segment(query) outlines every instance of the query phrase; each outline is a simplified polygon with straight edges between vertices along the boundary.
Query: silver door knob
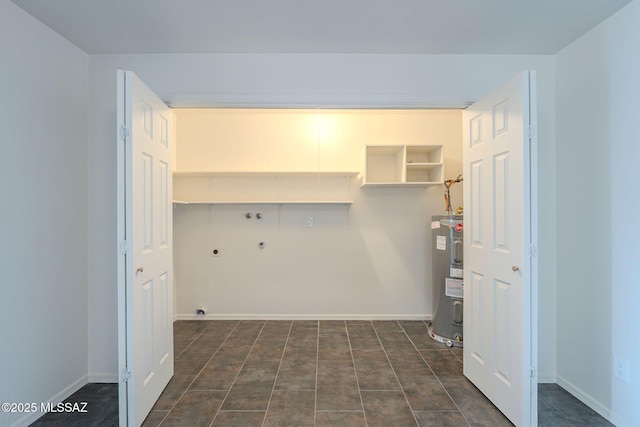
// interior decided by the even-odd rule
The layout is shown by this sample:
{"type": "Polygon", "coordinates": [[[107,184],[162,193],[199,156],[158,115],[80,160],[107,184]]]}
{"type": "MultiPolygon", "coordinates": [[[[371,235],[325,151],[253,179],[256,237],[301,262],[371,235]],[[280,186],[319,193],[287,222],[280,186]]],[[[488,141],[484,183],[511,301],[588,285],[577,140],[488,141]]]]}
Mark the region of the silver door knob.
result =
{"type": "Polygon", "coordinates": [[[142,273],[144,271],[143,267],[139,267],[136,269],[136,273],[142,273]]]}
{"type": "Polygon", "coordinates": [[[520,270],[521,269],[517,266],[512,266],[512,271],[516,272],[520,270]]]}

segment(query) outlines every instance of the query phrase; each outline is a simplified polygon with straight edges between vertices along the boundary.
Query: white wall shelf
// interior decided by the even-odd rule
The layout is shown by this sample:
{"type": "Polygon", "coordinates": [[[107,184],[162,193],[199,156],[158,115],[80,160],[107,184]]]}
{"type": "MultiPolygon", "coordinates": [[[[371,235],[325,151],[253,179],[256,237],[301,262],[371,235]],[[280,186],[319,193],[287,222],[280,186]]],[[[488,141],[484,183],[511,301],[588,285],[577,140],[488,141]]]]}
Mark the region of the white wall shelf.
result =
{"type": "Polygon", "coordinates": [[[303,205],[324,204],[329,205],[333,204],[338,205],[349,205],[354,202],[350,200],[344,201],[335,201],[331,200],[323,201],[287,200],[271,201],[267,200],[263,201],[248,200],[244,201],[219,201],[215,200],[207,201],[188,201],[174,200],[173,203],[177,205],[203,204],[214,205],[222,205],[245,204],[263,204],[292,205],[294,204],[303,205]]]}
{"type": "Polygon", "coordinates": [[[363,187],[422,187],[442,184],[444,175],[443,154],[443,145],[366,145],[365,150],[365,162],[363,187]]]}
{"type": "Polygon", "coordinates": [[[298,171],[235,171],[231,172],[177,172],[173,173],[174,181],[174,204],[337,204],[348,205],[352,204],[351,195],[351,181],[359,172],[323,171],[316,172],[298,171]]]}
{"type": "Polygon", "coordinates": [[[349,205],[354,204],[352,200],[337,201],[335,200],[317,201],[299,200],[252,200],[238,201],[216,200],[188,201],[180,200],[173,200],[173,205],[246,205],[250,204],[279,205],[349,205]]]}
{"type": "Polygon", "coordinates": [[[174,172],[173,177],[240,177],[244,176],[259,177],[290,177],[294,176],[305,177],[347,176],[355,176],[359,173],[356,171],[210,171],[198,171],[194,172],[174,172]]]}

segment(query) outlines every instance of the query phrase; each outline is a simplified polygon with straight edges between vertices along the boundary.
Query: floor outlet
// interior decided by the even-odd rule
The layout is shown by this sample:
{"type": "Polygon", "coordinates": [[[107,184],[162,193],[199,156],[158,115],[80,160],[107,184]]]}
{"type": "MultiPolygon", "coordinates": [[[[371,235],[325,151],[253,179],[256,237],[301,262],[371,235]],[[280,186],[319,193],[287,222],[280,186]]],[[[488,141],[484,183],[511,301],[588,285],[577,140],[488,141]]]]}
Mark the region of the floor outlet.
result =
{"type": "Polygon", "coordinates": [[[626,360],[618,357],[614,357],[614,376],[618,378],[627,383],[629,383],[629,362],[626,360]]]}

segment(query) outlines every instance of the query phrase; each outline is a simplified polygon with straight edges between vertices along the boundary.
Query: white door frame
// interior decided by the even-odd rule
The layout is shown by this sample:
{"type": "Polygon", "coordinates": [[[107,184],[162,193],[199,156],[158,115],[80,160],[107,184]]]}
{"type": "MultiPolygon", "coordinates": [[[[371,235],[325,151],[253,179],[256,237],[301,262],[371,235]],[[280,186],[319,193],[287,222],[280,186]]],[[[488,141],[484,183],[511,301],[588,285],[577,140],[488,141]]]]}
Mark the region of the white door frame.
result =
{"type": "Polygon", "coordinates": [[[529,202],[530,212],[529,216],[530,222],[530,236],[531,244],[529,262],[530,260],[530,324],[531,328],[530,335],[530,358],[532,366],[531,379],[531,411],[530,426],[538,426],[538,302],[539,289],[538,254],[539,243],[538,228],[539,214],[538,185],[538,116],[537,93],[537,73],[531,69],[529,85],[530,92],[529,97],[530,106],[529,110],[530,114],[529,120],[530,124],[529,135],[529,172],[530,198],[529,202]]]}
{"type": "MultiPolygon", "coordinates": [[[[116,220],[118,253],[117,260],[118,328],[118,367],[127,365],[127,340],[122,338],[126,336],[127,327],[126,320],[126,305],[127,261],[126,253],[127,229],[131,224],[127,224],[126,203],[127,192],[125,187],[127,180],[126,174],[127,166],[126,162],[127,158],[124,140],[126,136],[121,129],[126,129],[125,117],[117,115],[116,147],[117,147],[116,191],[117,222],[116,220]]],[[[126,420],[128,416],[128,393],[127,386],[123,379],[128,373],[122,372],[118,368],[118,386],[119,420],[126,420]]],[[[125,105],[125,95],[124,90],[117,90],[117,106],[125,105]]],[[[124,87],[124,75],[117,74],[117,88],[124,87]]]]}
{"type": "MultiPolygon", "coordinates": [[[[120,420],[126,420],[128,403],[127,386],[121,379],[128,374],[120,371],[120,366],[127,366],[127,339],[122,342],[119,338],[127,335],[126,313],[127,273],[127,231],[128,227],[126,211],[129,200],[127,200],[126,181],[132,177],[126,176],[127,166],[129,161],[124,141],[126,135],[121,133],[121,129],[126,129],[125,118],[117,114],[116,151],[117,163],[116,170],[116,206],[117,210],[116,225],[116,232],[118,256],[118,335],[118,407],[120,420]]],[[[125,106],[125,97],[124,90],[117,90],[117,106],[125,106]]],[[[120,75],[118,75],[117,89],[124,86],[124,82],[120,82],[120,75]]]]}
{"type": "MultiPolygon", "coordinates": [[[[531,410],[532,416],[531,421],[533,426],[537,421],[537,393],[538,335],[538,259],[537,255],[538,241],[538,163],[537,140],[537,115],[530,118],[533,125],[532,129],[530,149],[530,183],[531,187],[530,216],[531,221],[530,226],[533,253],[530,258],[531,284],[531,311],[530,315],[531,321],[531,361],[534,368],[532,375],[531,410]]],[[[124,192],[125,166],[121,160],[125,154],[120,134],[116,136],[117,155],[118,159],[116,173],[117,199],[117,224],[118,255],[117,259],[118,279],[118,301],[119,307],[125,300],[124,285],[126,278],[126,259],[120,242],[125,241],[126,233],[126,227],[124,213],[124,192]]],[[[119,407],[121,418],[123,413],[126,414],[126,389],[121,382],[119,388],[119,407]]],[[[198,107],[205,108],[223,108],[225,103],[217,100],[210,102],[198,102],[198,107]]],[[[120,343],[118,351],[118,360],[126,360],[126,346],[120,343]]],[[[273,108],[273,106],[261,103],[250,104],[250,108],[273,108]]],[[[117,101],[120,105],[124,101],[124,93],[117,92],[117,101]]],[[[454,109],[467,107],[463,105],[448,104],[447,108],[454,109]]],[[[390,106],[380,105],[375,106],[371,105],[366,108],[373,108],[388,109],[390,106]]],[[[536,89],[536,81],[534,78],[529,88],[535,93],[536,89]]],[[[415,104],[404,107],[396,105],[390,108],[417,108],[415,104]]],[[[181,108],[192,104],[188,103],[178,103],[181,108]]],[[[126,324],[122,325],[119,321],[118,328],[126,328],[126,324]]],[[[433,106],[425,105],[424,109],[437,108],[433,106]]],[[[537,105],[533,104],[533,109],[529,111],[537,111],[537,105]]],[[[308,108],[319,108],[315,103],[308,108]]],[[[224,108],[233,108],[236,104],[227,106],[224,108]]],[[[530,98],[535,103],[537,97],[530,98]]],[[[118,371],[119,378],[124,374],[118,371]]],[[[118,121],[118,130],[122,125],[118,121]]],[[[299,104],[296,108],[302,108],[299,104]]]]}

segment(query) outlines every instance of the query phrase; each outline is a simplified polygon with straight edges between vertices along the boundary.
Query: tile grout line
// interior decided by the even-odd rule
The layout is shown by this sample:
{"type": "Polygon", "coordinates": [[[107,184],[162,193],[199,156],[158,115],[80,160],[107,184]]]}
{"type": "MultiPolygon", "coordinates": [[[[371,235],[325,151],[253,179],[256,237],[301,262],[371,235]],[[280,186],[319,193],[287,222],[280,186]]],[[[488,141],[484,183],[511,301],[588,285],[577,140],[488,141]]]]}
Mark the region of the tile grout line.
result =
{"type": "MultiPolygon", "coordinates": [[[[163,419],[158,423],[158,427],[160,427],[167,418],[178,403],[184,396],[200,374],[215,355],[222,346],[227,340],[230,335],[235,331],[240,322],[239,320],[229,333],[228,333],[223,341],[212,355],[203,366],[203,368],[197,373],[189,384],[176,400],[163,419]]],[[[213,325],[213,323],[209,323],[207,327],[202,330],[180,354],[187,350],[203,333],[213,325]]],[[[175,362],[175,355],[174,357],[174,364],[175,362]]],[[[204,321],[207,322],[212,322],[210,321],[204,321]]]]}
{"type": "MultiPolygon", "coordinates": [[[[289,339],[293,325],[293,321],[290,321],[289,329],[282,352],[278,369],[274,378],[271,393],[268,400],[267,405],[263,419],[262,426],[264,426],[266,422],[268,413],[273,395],[275,390],[278,377],[284,358],[284,356],[289,339]]],[[[264,325],[266,326],[267,321],[264,325]]]]}
{"type": "Polygon", "coordinates": [[[316,355],[315,378],[315,388],[314,393],[315,391],[314,402],[314,416],[313,423],[314,427],[316,426],[317,420],[317,416],[318,408],[317,410],[318,388],[318,376],[319,354],[319,342],[320,332],[319,334],[320,321],[316,321],[316,355]]]}
{"type": "MultiPolygon", "coordinates": [[[[193,344],[205,331],[211,327],[211,324],[208,324],[202,331],[197,334],[181,352],[177,355],[174,354],[174,361],[176,357],[178,357],[193,345],[193,344]]],[[[197,321],[200,322],[211,322],[209,321],[203,320],[201,321],[197,321]]]]}
{"type": "MultiPolygon", "coordinates": [[[[388,363],[391,368],[394,375],[398,384],[412,415],[417,427],[420,425],[417,419],[414,411],[407,397],[401,382],[400,381],[389,357],[386,349],[381,339],[375,326],[372,321],[372,327],[380,344],[382,348],[388,363]]],[[[402,332],[406,334],[404,330],[397,320],[395,323],[401,328],[402,332]]],[[[409,337],[410,342],[413,344],[409,337]]]]}
{"type": "MultiPolygon", "coordinates": [[[[252,351],[264,328],[266,324],[266,321],[264,321],[259,333],[254,340],[250,350],[245,357],[242,364],[239,369],[230,386],[216,413],[216,414],[209,425],[209,427],[213,426],[214,421],[220,413],[225,402],[237,379],[252,351]]],[[[236,327],[239,326],[242,321],[238,321],[238,323],[236,327]]]]}
{"type": "MultiPolygon", "coordinates": [[[[402,330],[404,334],[405,334],[420,357],[427,366],[434,376],[438,382],[442,387],[449,398],[450,398],[454,405],[467,423],[469,427],[472,426],[466,416],[460,408],[438,376],[433,370],[429,364],[424,358],[422,354],[413,341],[402,325],[398,323],[402,330]]],[[[426,324],[423,320],[422,322],[425,328],[425,332],[427,337],[431,339],[428,334],[428,330],[426,324]]]]}
{"type": "Polygon", "coordinates": [[[365,421],[365,427],[368,427],[367,416],[364,407],[363,397],[362,396],[362,392],[359,381],[357,371],[355,360],[353,353],[353,348],[352,348],[350,336],[346,320],[344,323],[345,328],[350,351],[351,359],[354,371],[356,382],[358,388],[358,392],[360,397],[360,401],[362,409],[362,413],[365,421]]]}

